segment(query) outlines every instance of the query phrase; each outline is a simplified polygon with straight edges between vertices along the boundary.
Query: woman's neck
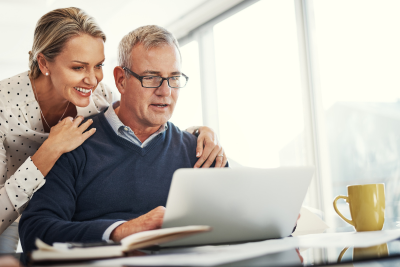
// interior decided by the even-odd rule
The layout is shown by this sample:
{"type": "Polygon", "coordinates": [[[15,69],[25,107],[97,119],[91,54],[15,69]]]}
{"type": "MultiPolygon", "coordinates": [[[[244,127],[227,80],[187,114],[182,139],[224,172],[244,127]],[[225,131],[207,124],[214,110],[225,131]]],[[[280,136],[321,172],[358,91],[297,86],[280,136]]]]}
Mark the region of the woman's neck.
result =
{"type": "MultiPolygon", "coordinates": [[[[44,75],[40,75],[39,77],[31,81],[36,100],[38,101],[40,108],[42,112],[42,116],[49,125],[51,127],[57,124],[63,114],[64,114],[63,118],[70,116],[74,118],[77,114],[76,107],[66,99],[61,96],[56,90],[50,79],[44,75]]],[[[46,132],[50,130],[46,123],[42,122],[46,132]]]]}

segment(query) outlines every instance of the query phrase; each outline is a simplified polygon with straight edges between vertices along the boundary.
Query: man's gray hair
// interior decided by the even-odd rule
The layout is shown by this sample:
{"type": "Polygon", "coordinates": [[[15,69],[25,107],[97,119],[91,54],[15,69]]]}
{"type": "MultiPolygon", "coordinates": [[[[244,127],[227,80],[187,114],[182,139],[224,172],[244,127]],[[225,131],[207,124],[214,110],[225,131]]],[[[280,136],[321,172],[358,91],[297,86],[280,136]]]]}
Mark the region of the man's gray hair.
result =
{"type": "Polygon", "coordinates": [[[135,45],[142,44],[147,50],[156,47],[167,44],[168,45],[175,45],[178,50],[179,54],[180,54],[179,46],[178,42],[172,33],[161,27],[156,25],[146,25],[148,26],[143,26],[136,29],[124,36],[119,45],[119,50],[118,54],[119,66],[123,67],[132,68],[132,63],[130,59],[131,52],[135,45]]]}

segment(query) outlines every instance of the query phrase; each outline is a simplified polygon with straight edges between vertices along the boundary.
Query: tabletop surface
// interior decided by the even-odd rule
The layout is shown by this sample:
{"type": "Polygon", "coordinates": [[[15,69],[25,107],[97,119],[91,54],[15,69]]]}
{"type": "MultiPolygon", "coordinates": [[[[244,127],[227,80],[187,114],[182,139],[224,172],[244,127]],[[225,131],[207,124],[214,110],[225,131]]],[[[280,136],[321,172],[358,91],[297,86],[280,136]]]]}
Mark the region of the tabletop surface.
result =
{"type": "MultiPolygon", "coordinates": [[[[396,239],[386,243],[364,248],[345,247],[301,248],[285,250],[281,252],[258,256],[249,259],[232,262],[226,264],[212,265],[207,265],[210,266],[231,267],[246,266],[253,267],[266,266],[331,266],[335,265],[342,266],[363,266],[367,267],[384,266],[400,266],[400,240],[396,239]]],[[[66,264],[70,266],[129,266],[129,260],[121,261],[115,260],[110,262],[103,261],[89,262],[73,262],[66,264]]],[[[137,251],[133,257],[147,257],[153,255],[173,255],[175,253],[181,253],[176,249],[161,249],[157,250],[145,250],[137,251]]],[[[56,263],[40,264],[26,264],[25,254],[13,254],[16,258],[20,258],[25,265],[34,266],[67,266],[64,264],[56,263]]],[[[183,266],[181,265],[171,265],[171,262],[161,262],[160,264],[154,265],[145,264],[140,266],[183,266]]],[[[350,232],[354,230],[350,227],[332,230],[329,232],[350,232]]],[[[201,264],[197,266],[207,266],[201,264]]],[[[202,257],[199,253],[198,257],[202,257]]]]}
{"type": "MultiPolygon", "coordinates": [[[[280,266],[284,267],[295,266],[330,266],[334,265],[343,266],[361,266],[365,267],[386,266],[400,266],[400,240],[393,240],[393,241],[375,246],[366,248],[304,248],[292,249],[277,253],[274,253],[239,261],[213,266],[226,267],[252,266],[256,267],[265,266],[280,266]]],[[[28,264],[23,260],[24,254],[15,253],[14,256],[21,259],[22,262],[29,266],[65,266],[66,263],[28,264]]],[[[141,250],[134,257],[141,257],[149,255],[162,255],[169,252],[166,250],[155,251],[141,250]]],[[[66,264],[69,266],[105,266],[101,261],[97,261],[96,265],[91,262],[73,262],[66,264]]],[[[106,266],[128,266],[130,264],[114,262],[106,266]]],[[[158,266],[172,266],[167,263],[164,265],[155,265],[158,266]]]]}

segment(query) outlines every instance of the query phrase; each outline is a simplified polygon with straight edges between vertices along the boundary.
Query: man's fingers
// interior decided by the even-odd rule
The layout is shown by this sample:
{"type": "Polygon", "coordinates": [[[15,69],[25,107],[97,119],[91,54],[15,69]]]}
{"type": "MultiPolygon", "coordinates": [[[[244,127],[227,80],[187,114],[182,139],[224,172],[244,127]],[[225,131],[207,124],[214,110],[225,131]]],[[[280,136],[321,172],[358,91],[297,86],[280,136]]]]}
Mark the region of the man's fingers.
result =
{"type": "Polygon", "coordinates": [[[159,206],[157,207],[146,214],[145,213],[146,219],[144,220],[146,220],[145,224],[146,224],[145,228],[148,230],[158,229],[162,227],[163,220],[166,208],[162,206],[159,206]]]}
{"type": "Polygon", "coordinates": [[[164,214],[166,209],[164,206],[159,206],[155,208],[148,213],[157,213],[164,214]]]}
{"type": "Polygon", "coordinates": [[[110,239],[116,242],[118,242],[123,238],[129,235],[139,232],[150,230],[158,229],[162,227],[163,218],[166,209],[162,206],[158,206],[149,212],[129,221],[122,224],[113,230],[110,236],[110,239]]]}
{"type": "Polygon", "coordinates": [[[145,214],[145,216],[149,217],[149,219],[156,219],[156,220],[160,218],[163,219],[165,212],[165,207],[161,206],[159,206],[157,207],[145,214]]]}
{"type": "Polygon", "coordinates": [[[11,256],[5,255],[7,256],[0,256],[0,266],[17,267],[22,266],[18,260],[12,256],[11,256]]]}
{"type": "Polygon", "coordinates": [[[218,146],[215,146],[213,150],[211,152],[207,159],[203,165],[202,168],[209,168],[212,164],[216,158],[221,148],[221,147],[217,145],[218,146]]]}

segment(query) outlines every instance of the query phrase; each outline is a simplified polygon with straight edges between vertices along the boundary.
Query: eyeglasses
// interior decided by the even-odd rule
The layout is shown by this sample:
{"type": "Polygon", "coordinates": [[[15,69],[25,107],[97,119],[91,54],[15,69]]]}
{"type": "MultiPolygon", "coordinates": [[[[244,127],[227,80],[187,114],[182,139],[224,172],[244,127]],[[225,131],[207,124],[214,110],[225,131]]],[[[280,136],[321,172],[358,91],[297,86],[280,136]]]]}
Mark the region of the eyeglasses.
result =
{"type": "Polygon", "coordinates": [[[174,76],[166,78],[159,76],[141,76],[135,73],[126,67],[123,67],[123,69],[136,78],[141,82],[142,86],[142,87],[149,88],[157,88],[161,86],[164,80],[167,80],[169,87],[174,88],[182,88],[187,84],[189,77],[188,77],[184,74],[174,76]]]}

